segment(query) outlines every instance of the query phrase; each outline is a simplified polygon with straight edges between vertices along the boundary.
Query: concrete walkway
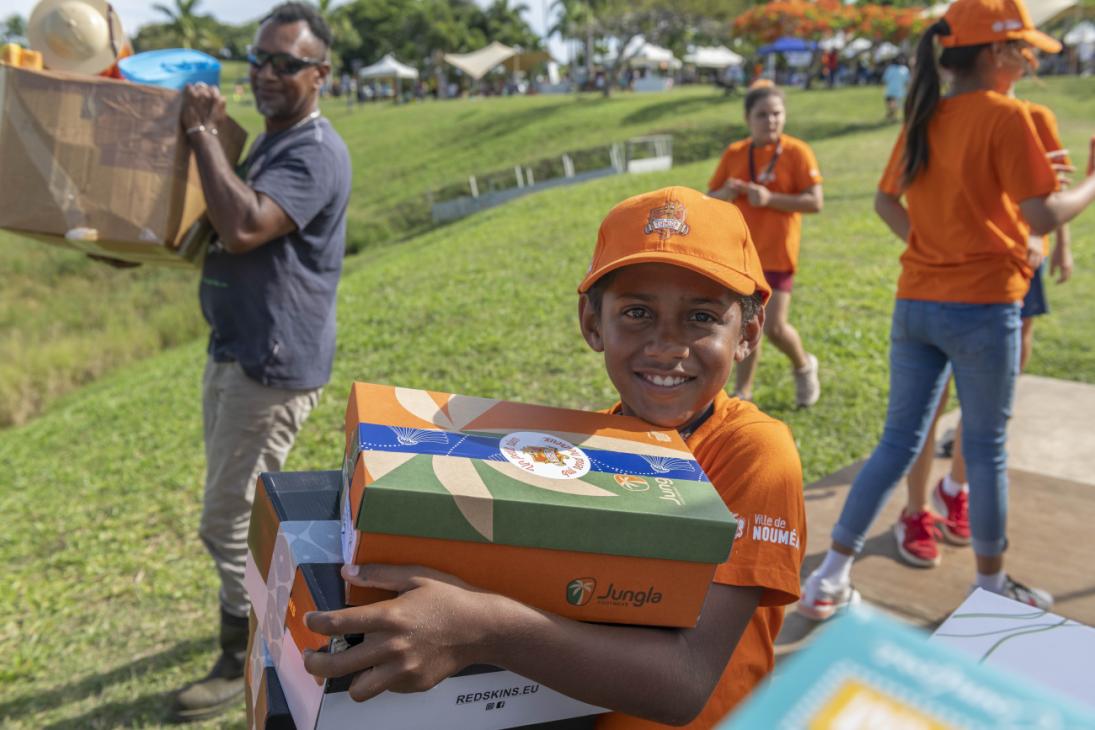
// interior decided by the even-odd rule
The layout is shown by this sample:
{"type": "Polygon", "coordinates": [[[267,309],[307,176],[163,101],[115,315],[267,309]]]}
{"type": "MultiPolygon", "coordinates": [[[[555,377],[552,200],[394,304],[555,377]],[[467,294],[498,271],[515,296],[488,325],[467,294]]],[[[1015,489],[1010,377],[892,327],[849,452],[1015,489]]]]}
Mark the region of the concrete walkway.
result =
{"type": "MultiPolygon", "coordinates": [[[[1021,581],[1049,590],[1057,598],[1053,612],[1095,627],[1095,386],[1024,374],[1019,381],[1013,418],[1009,427],[1009,548],[1006,560],[1007,571],[1021,581]]],[[[937,626],[965,599],[974,575],[973,555],[970,549],[941,545],[942,565],[933,569],[917,569],[899,561],[891,529],[906,500],[904,482],[900,483],[870,532],[865,550],[853,569],[853,580],[866,601],[912,623],[927,627],[937,626]]],[[[803,578],[819,564],[829,544],[831,529],[838,516],[853,478],[864,462],[858,462],[805,488],[808,525],[808,554],[803,569],[803,578]]],[[[798,649],[817,625],[788,609],[785,624],[776,644],[780,656],[798,649]]],[[[950,460],[936,459],[933,481],[949,470],[950,460]]],[[[957,420],[957,411],[941,419],[940,434],[957,420]]]]}

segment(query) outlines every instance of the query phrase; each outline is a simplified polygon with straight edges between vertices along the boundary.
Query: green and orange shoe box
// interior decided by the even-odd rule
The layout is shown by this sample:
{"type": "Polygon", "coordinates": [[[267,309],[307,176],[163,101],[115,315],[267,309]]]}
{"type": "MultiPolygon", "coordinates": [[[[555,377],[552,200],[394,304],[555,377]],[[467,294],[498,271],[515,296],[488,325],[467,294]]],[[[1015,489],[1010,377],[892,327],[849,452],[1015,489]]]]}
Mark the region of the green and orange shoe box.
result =
{"type": "MultiPolygon", "coordinates": [[[[352,385],[346,415],[346,447],[342,481],[343,560],[348,563],[422,564],[455,575],[472,584],[576,620],[676,627],[695,626],[717,565],[728,558],[737,523],[676,431],[653,427],[639,419],[357,382],[352,385]]],[[[350,586],[347,603],[356,605],[382,599],[381,595],[350,586]]]]}
{"type": "Polygon", "coordinates": [[[470,667],[421,694],[385,693],[362,704],[348,698],[349,677],[324,681],[308,674],[303,665],[304,650],[339,650],[359,641],[361,637],[327,637],[315,634],[303,624],[307,611],[345,609],[344,584],[339,573],[341,565],[338,506],[342,483],[339,471],[263,474],[258,481],[250,529],[245,579],[252,602],[252,632],[246,676],[248,727],[267,729],[331,730],[349,728],[382,728],[386,730],[414,730],[437,727],[459,730],[499,729],[591,717],[602,710],[565,696],[511,672],[494,667],[470,667]]]}

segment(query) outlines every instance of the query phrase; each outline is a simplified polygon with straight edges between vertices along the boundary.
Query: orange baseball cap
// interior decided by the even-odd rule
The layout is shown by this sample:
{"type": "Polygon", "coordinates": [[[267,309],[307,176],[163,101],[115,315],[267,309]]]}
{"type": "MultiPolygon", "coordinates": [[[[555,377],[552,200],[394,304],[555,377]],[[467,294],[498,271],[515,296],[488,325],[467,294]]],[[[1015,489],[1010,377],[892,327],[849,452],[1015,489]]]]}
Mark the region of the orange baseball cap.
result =
{"type": "Polygon", "coordinates": [[[589,271],[577,290],[583,294],[601,277],[625,266],[643,263],[666,263],[693,270],[742,295],[759,294],[763,303],[768,300],[771,290],[764,276],[759,257],[742,214],[735,205],[684,187],[669,187],[629,198],[615,206],[602,222],[589,271]]]}
{"type": "Polygon", "coordinates": [[[950,34],[939,37],[943,47],[969,46],[1011,40],[1022,40],[1045,52],[1058,53],[1062,47],[1058,41],[1036,29],[1022,0],[956,0],[947,10],[943,18],[950,29],[950,34]]]}

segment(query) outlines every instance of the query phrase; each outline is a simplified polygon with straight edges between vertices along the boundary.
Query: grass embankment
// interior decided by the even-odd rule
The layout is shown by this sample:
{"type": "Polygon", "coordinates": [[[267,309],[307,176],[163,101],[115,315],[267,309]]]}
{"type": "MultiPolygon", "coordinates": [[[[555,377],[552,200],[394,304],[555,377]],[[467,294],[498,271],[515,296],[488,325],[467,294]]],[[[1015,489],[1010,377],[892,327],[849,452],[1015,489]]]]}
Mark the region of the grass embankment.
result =
{"type": "MultiPolygon", "coordinates": [[[[34,423],[0,433],[0,514],[6,515],[0,543],[5,589],[0,596],[0,725],[12,728],[154,726],[166,723],[168,692],[209,668],[216,607],[214,573],[196,535],[203,469],[198,393],[203,350],[196,342],[130,366],[65,398],[34,423]]],[[[597,356],[586,349],[577,330],[574,288],[587,266],[598,222],[611,205],[628,195],[674,182],[703,187],[714,160],[654,175],[617,177],[523,199],[409,241],[350,259],[340,292],[340,333],[335,375],[286,466],[292,469],[334,469],[340,462],[342,409],[350,380],[359,379],[577,407],[603,406],[614,397],[597,356]]],[[[786,362],[769,347],[760,368],[757,398],[763,408],[792,424],[809,481],[865,454],[881,431],[887,375],[886,342],[899,247],[871,212],[874,183],[896,131],[895,127],[823,139],[814,144],[826,178],[826,209],[805,223],[803,257],[792,318],[822,362],[823,399],[809,412],[792,411],[792,385],[786,362]]],[[[1066,287],[1049,286],[1055,313],[1039,324],[1032,372],[1095,382],[1095,327],[1087,309],[1095,284],[1095,215],[1088,213],[1076,224],[1077,275],[1066,287]]],[[[1083,149],[1095,105],[1090,85],[1076,86],[1061,127],[1072,149],[1083,149]]],[[[882,105],[876,89],[816,96],[866,117],[882,105]]],[[[204,727],[242,727],[243,710],[204,727]]],[[[1063,91],[1055,84],[1046,95],[1057,100],[1063,91]]]]}
{"type": "MultiPolygon", "coordinates": [[[[324,110],[347,141],[353,158],[354,188],[349,228],[351,249],[397,240],[428,219],[425,192],[487,171],[666,127],[686,127],[694,114],[711,124],[727,112],[720,96],[708,89],[691,89],[672,94],[618,97],[607,101],[593,96],[490,99],[407,105],[369,104],[349,109],[339,100],[326,100],[324,110]],[[682,118],[672,120],[672,108],[681,110],[682,118]]],[[[196,273],[145,267],[131,271],[114,271],[76,253],[52,248],[0,231],[0,333],[0,427],[27,422],[62,394],[91,381],[114,368],[204,335],[205,326],[196,302],[196,273]]],[[[262,123],[253,107],[234,102],[231,83],[225,85],[231,113],[254,135],[262,123]]],[[[234,79],[238,68],[225,76],[234,79]]]]}

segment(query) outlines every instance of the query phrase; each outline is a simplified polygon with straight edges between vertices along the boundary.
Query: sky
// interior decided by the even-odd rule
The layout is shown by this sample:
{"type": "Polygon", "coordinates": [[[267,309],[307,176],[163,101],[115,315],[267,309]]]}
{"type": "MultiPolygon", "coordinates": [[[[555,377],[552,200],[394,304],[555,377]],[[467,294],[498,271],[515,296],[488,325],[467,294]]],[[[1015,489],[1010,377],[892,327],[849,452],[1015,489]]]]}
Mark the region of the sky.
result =
{"type": "MultiPolygon", "coordinates": [[[[269,0],[202,0],[198,7],[199,12],[212,15],[222,22],[238,23],[259,18],[275,4],[269,0]]],[[[162,22],[162,15],[152,9],[153,3],[146,0],[110,0],[120,17],[127,34],[133,34],[143,24],[151,22],[162,22]]],[[[549,17],[553,0],[526,0],[530,9],[525,18],[535,32],[542,35],[545,27],[545,17],[549,17]]],[[[16,13],[28,18],[38,0],[0,0],[0,19],[16,13]]],[[[559,60],[564,60],[566,53],[564,46],[556,36],[551,45],[552,54],[559,60]]],[[[172,0],[163,0],[163,4],[173,6],[172,0]]],[[[488,4],[490,0],[476,0],[482,5],[488,4]]]]}

